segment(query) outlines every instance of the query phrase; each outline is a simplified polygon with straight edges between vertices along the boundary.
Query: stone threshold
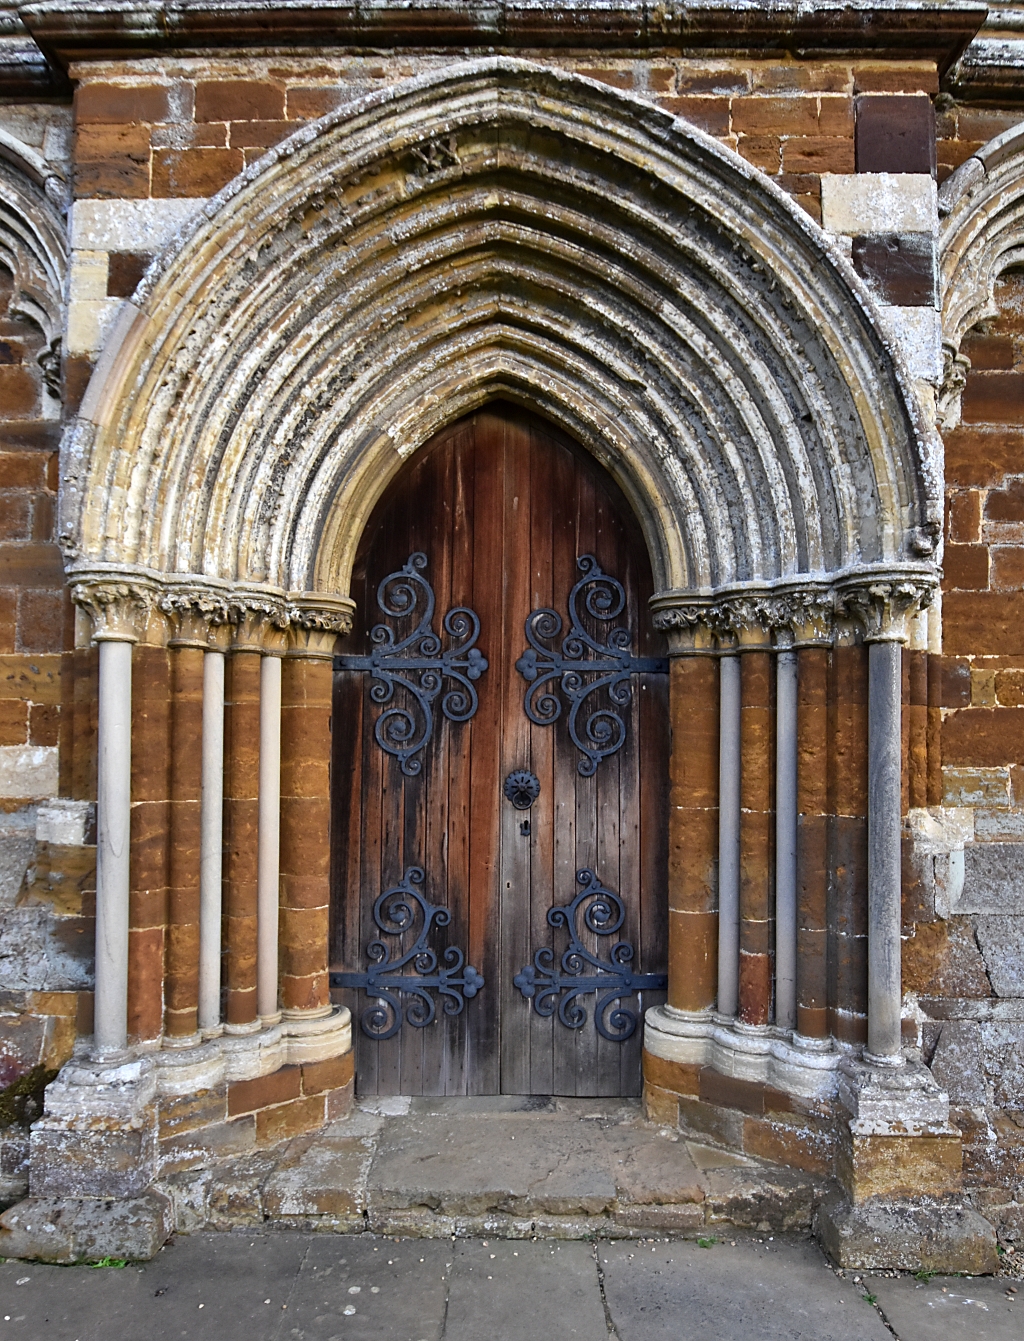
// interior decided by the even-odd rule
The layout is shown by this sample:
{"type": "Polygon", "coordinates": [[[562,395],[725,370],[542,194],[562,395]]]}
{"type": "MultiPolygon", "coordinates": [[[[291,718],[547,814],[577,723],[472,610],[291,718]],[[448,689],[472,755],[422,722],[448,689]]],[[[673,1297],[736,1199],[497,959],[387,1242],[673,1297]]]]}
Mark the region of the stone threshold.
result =
{"type": "Polygon", "coordinates": [[[813,1175],[698,1143],[673,1130],[644,1120],[638,1100],[503,1098],[373,1099],[357,1101],[351,1115],[319,1131],[203,1169],[176,1171],[155,1184],[172,1202],[174,1227],[180,1232],[281,1228],[433,1238],[484,1235],[512,1238],[634,1238],[656,1231],[691,1238],[732,1227],[766,1232],[809,1229],[816,1208],[834,1185],[813,1175]]]}

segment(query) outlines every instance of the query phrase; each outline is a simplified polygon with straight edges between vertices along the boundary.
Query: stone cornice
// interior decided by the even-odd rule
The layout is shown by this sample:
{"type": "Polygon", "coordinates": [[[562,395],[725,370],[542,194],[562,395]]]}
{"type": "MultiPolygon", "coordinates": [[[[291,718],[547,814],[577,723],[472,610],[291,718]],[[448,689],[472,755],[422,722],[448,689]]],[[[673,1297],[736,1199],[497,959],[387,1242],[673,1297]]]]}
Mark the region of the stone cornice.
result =
{"type": "Polygon", "coordinates": [[[836,620],[858,624],[865,641],[906,641],[908,619],[930,603],[938,582],[937,571],[926,566],[918,567],[855,570],[840,574],[788,579],[785,583],[724,589],[711,593],[669,591],[657,593],[650,601],[653,626],[669,634],[674,653],[725,651],[770,644],[786,649],[831,644],[836,620]]]}
{"type": "Polygon", "coordinates": [[[737,8],[730,0],[707,0],[687,6],[655,6],[643,0],[621,0],[613,5],[554,0],[503,0],[480,6],[465,0],[440,0],[420,5],[404,5],[392,0],[308,0],[304,3],[275,4],[264,0],[165,0],[161,3],[90,4],[84,0],[44,0],[20,7],[20,18],[43,51],[64,67],[74,58],[95,53],[148,53],[171,49],[290,47],[484,48],[494,50],[577,48],[630,51],[668,48],[737,53],[793,50],[804,56],[861,54],[875,60],[933,59],[943,73],[964,51],[985,20],[987,7],[972,3],[807,3],[791,0],[737,8]]]}

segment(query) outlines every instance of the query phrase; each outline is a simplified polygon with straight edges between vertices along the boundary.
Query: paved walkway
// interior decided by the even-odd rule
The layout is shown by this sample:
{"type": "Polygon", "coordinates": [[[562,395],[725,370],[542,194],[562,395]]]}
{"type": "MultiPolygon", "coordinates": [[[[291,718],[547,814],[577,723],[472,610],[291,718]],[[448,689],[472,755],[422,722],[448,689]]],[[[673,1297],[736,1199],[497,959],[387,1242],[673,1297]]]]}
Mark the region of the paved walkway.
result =
{"type": "Polygon", "coordinates": [[[835,1272],[806,1236],[716,1235],[698,1242],[664,1238],[611,1242],[475,1239],[454,1241],[279,1231],[261,1234],[223,1233],[176,1237],[150,1264],[117,1268],[47,1267],[13,1261],[0,1265],[0,1341],[170,1341],[179,1338],[215,1341],[612,1341],[893,1341],[1019,1341],[1024,1332],[1024,1296],[1007,1296],[1010,1280],[873,1276],[835,1272]]]}

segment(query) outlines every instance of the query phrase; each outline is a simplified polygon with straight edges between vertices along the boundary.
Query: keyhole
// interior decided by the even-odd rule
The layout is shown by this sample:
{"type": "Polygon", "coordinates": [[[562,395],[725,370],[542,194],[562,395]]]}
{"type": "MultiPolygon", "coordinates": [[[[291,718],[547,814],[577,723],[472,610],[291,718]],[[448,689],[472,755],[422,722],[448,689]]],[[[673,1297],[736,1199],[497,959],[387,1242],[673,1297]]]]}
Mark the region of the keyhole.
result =
{"type": "Polygon", "coordinates": [[[529,820],[525,820],[520,823],[520,834],[523,836],[529,836],[531,832],[531,825],[529,820]]]}

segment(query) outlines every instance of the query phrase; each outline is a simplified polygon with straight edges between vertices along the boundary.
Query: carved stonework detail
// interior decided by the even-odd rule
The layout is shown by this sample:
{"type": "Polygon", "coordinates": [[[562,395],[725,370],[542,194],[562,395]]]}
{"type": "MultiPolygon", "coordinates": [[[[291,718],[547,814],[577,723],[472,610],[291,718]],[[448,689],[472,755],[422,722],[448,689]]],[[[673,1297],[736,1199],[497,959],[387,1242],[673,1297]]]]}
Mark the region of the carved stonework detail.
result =
{"type": "Polygon", "coordinates": [[[10,315],[29,321],[41,331],[47,344],[37,357],[48,392],[58,398],[60,391],[60,353],[63,322],[63,298],[67,260],[64,224],[54,198],[59,193],[63,199],[63,185],[51,164],[7,133],[0,130],[0,262],[12,275],[13,289],[9,304],[10,315]]]}
{"type": "Polygon", "coordinates": [[[228,620],[233,627],[232,646],[234,650],[269,651],[283,651],[289,622],[287,609],[283,599],[273,594],[245,591],[231,593],[227,599],[228,620]]]}
{"type": "Polygon", "coordinates": [[[169,646],[211,647],[215,645],[211,635],[213,629],[226,625],[230,620],[227,595],[199,589],[190,589],[186,587],[177,587],[160,597],[158,607],[167,617],[172,629],[169,646]]]}
{"type": "Polygon", "coordinates": [[[865,581],[845,587],[836,597],[837,613],[861,625],[865,642],[884,641],[907,641],[909,620],[931,603],[935,589],[935,583],[923,577],[903,576],[890,579],[865,581]]]}
{"type": "Polygon", "coordinates": [[[943,345],[943,376],[937,399],[937,417],[939,425],[945,432],[951,430],[959,426],[961,414],[961,401],[971,363],[969,358],[961,353],[954,351],[949,345],[943,345]]]}
{"type": "Polygon", "coordinates": [[[314,593],[308,593],[292,599],[288,607],[289,625],[289,650],[292,655],[324,659],[332,657],[337,638],[350,634],[353,625],[354,603],[350,598],[331,597],[314,593]]]}
{"type": "Polygon", "coordinates": [[[457,149],[457,143],[455,135],[448,135],[429,141],[421,146],[413,146],[411,151],[416,161],[415,172],[419,175],[431,175],[449,167],[459,166],[460,161],[457,149]]]}
{"type": "Polygon", "coordinates": [[[71,589],[71,600],[91,617],[93,628],[93,641],[137,641],[143,635],[155,602],[156,594],[153,589],[137,581],[112,578],[98,578],[75,582],[71,589]]]}

